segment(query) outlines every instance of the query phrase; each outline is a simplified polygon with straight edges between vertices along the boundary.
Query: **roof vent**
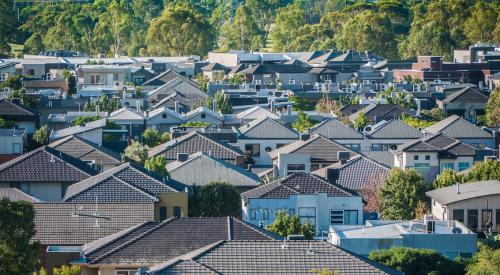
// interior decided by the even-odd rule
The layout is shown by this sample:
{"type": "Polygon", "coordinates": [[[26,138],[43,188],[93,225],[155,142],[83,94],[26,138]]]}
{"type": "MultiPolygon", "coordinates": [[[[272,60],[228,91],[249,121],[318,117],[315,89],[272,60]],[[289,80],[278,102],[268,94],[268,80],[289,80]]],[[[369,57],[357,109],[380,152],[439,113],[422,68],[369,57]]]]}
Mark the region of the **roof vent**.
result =
{"type": "Polygon", "coordinates": [[[188,159],[189,155],[190,154],[184,153],[178,153],[177,156],[177,161],[182,162],[186,161],[188,159]]]}

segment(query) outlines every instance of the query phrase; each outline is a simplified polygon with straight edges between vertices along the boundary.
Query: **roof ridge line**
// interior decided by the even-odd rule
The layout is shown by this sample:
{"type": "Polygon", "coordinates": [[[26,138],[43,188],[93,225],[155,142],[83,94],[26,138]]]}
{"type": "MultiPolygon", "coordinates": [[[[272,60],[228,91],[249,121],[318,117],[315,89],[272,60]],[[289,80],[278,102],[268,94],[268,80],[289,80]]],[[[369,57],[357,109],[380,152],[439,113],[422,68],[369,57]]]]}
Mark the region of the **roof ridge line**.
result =
{"type": "MultiPolygon", "coordinates": [[[[148,173],[145,173],[138,168],[133,165],[134,164],[128,163],[129,164],[128,167],[129,168],[133,169],[138,172],[144,174],[149,178],[157,182],[158,183],[162,184],[166,186],[171,189],[172,189],[172,192],[180,192],[180,191],[165,183],[164,182],[157,179],[150,175],[149,173],[156,173],[152,171],[149,171],[148,169],[148,173]]],[[[156,197],[156,194],[155,195],[156,197]]]]}

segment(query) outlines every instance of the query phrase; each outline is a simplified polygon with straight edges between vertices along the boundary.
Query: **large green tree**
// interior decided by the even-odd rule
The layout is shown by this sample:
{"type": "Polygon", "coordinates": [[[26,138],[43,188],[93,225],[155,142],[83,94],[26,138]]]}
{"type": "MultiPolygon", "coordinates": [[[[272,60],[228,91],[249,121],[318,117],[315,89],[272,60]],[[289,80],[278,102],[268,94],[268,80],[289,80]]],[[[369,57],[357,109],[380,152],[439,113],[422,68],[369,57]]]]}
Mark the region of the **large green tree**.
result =
{"type": "Polygon", "coordinates": [[[435,189],[441,188],[454,185],[459,182],[460,183],[464,183],[465,179],[463,175],[457,175],[455,171],[451,169],[447,169],[443,171],[442,171],[433,183],[432,186],[435,189]]]}
{"type": "Polygon", "coordinates": [[[144,166],[147,169],[154,172],[159,174],[165,177],[169,176],[169,174],[166,168],[167,161],[165,156],[163,155],[160,155],[153,157],[145,161],[144,166]]]}
{"type": "Polygon", "coordinates": [[[14,39],[18,22],[15,15],[14,6],[14,0],[2,0],[0,3],[0,56],[5,55],[5,56],[9,54],[10,48],[7,44],[14,39]]]}
{"type": "Polygon", "coordinates": [[[33,136],[33,140],[42,145],[45,145],[49,143],[50,139],[50,130],[47,125],[45,125],[40,128],[36,130],[33,136]]]}
{"type": "Polygon", "coordinates": [[[279,9],[278,13],[276,17],[276,21],[274,26],[270,34],[272,41],[273,46],[273,50],[277,52],[295,51],[298,49],[292,48],[291,42],[299,35],[299,31],[301,27],[305,24],[305,12],[302,6],[302,2],[299,1],[295,3],[279,9]]]}
{"type": "Polygon", "coordinates": [[[500,160],[493,160],[489,159],[489,160],[478,162],[472,167],[470,169],[467,174],[467,181],[477,181],[492,180],[496,180],[500,181],[500,160]]]}
{"type": "Polygon", "coordinates": [[[296,215],[290,217],[287,213],[281,212],[276,213],[274,222],[267,226],[267,231],[268,230],[284,237],[295,234],[300,234],[304,235],[306,239],[311,240],[314,235],[314,231],[312,225],[309,223],[301,223],[300,218],[296,215]]]}
{"type": "Polygon", "coordinates": [[[122,161],[126,162],[130,161],[135,162],[143,165],[148,158],[148,155],[149,147],[142,144],[136,141],[132,141],[132,143],[128,146],[127,146],[122,154],[122,161]]]}
{"type": "Polygon", "coordinates": [[[486,106],[486,123],[490,126],[499,126],[500,124],[500,87],[496,87],[491,93],[486,106]]]}
{"type": "Polygon", "coordinates": [[[468,40],[472,43],[477,42],[481,42],[485,43],[490,42],[500,42],[498,41],[494,41],[494,31],[497,26],[497,18],[499,14],[498,10],[492,2],[482,0],[478,0],[472,9],[471,16],[465,21],[464,26],[465,33],[468,40]]]}
{"type": "Polygon", "coordinates": [[[142,137],[142,142],[146,145],[150,147],[154,147],[171,139],[168,132],[162,133],[164,134],[161,133],[157,130],[153,128],[148,128],[143,132],[142,137]]]}
{"type": "Polygon", "coordinates": [[[221,31],[219,39],[219,46],[222,51],[233,50],[243,50],[247,51],[254,50],[258,50],[265,47],[264,33],[258,27],[252,15],[252,12],[248,6],[242,4],[236,11],[235,17],[232,22],[229,21],[221,27],[221,31]]]}
{"type": "Polygon", "coordinates": [[[199,186],[193,186],[192,195],[189,201],[189,216],[200,217],[210,217],[233,216],[239,216],[241,211],[240,204],[240,197],[235,187],[228,182],[214,181],[207,184],[199,186]]]}
{"type": "Polygon", "coordinates": [[[35,226],[34,219],[35,211],[32,204],[24,201],[14,202],[4,198],[0,200],[0,274],[14,274],[25,275],[32,274],[37,264],[37,260],[39,243],[31,241],[35,234],[35,226]]]}

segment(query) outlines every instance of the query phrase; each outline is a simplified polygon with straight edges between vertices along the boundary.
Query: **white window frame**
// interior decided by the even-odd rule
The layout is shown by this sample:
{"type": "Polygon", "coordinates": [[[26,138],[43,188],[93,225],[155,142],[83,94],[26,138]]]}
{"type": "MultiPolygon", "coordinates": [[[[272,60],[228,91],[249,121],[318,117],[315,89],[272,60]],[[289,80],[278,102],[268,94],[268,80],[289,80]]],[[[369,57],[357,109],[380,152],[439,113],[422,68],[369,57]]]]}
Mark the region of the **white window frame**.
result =
{"type": "Polygon", "coordinates": [[[122,270],[115,270],[115,274],[118,275],[137,275],[138,273],[138,269],[124,269],[122,270]]]}

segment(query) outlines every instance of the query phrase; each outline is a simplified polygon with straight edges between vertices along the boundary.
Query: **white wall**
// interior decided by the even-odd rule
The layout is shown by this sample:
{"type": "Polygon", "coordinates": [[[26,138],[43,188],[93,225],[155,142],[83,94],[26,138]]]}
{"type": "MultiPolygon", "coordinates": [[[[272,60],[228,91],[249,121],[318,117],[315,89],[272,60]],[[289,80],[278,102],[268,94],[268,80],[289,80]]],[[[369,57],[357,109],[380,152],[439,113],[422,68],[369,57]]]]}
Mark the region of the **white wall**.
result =
{"type": "Polygon", "coordinates": [[[14,146],[12,146],[16,143],[20,144],[21,148],[21,153],[25,152],[24,151],[24,137],[22,136],[3,136],[1,137],[0,138],[0,154],[14,154],[13,150],[14,146]]]}
{"type": "Polygon", "coordinates": [[[245,144],[260,144],[260,157],[251,157],[256,161],[255,165],[271,165],[274,163],[268,153],[265,149],[270,146],[271,151],[277,149],[277,144],[289,144],[296,141],[296,139],[242,139],[238,139],[238,143],[242,152],[245,152],[245,144]]]}
{"type": "Polygon", "coordinates": [[[62,185],[59,183],[30,183],[29,186],[29,190],[26,190],[22,185],[21,187],[22,191],[23,191],[31,195],[44,201],[61,201],[62,197],[63,197],[62,190],[62,185]]]}
{"type": "Polygon", "coordinates": [[[102,128],[98,128],[96,129],[84,132],[77,134],[77,136],[82,138],[99,145],[102,145],[102,128]]]}

